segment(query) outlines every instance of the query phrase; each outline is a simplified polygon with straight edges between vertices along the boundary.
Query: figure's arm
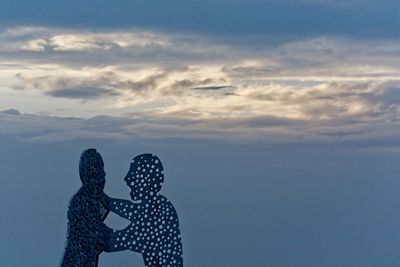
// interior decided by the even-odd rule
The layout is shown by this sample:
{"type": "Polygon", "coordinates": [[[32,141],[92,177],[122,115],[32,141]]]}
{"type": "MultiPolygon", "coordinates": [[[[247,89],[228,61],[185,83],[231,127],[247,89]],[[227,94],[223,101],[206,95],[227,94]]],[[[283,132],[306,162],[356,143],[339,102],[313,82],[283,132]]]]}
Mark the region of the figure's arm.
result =
{"type": "Polygon", "coordinates": [[[103,196],[103,200],[102,201],[109,210],[113,212],[126,219],[131,220],[134,215],[134,212],[137,205],[128,200],[113,198],[107,196],[104,192],[103,196]]]}
{"type": "Polygon", "coordinates": [[[103,202],[101,201],[100,205],[100,209],[99,211],[102,222],[103,221],[105,220],[109,212],[109,209],[105,206],[103,202]]]}

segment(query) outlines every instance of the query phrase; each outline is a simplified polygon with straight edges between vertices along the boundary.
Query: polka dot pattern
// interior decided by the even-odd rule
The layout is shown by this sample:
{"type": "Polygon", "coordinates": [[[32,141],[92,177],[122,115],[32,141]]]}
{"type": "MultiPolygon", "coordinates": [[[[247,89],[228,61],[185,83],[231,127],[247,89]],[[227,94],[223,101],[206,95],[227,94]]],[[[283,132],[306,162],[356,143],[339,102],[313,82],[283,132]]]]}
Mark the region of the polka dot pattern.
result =
{"type": "Polygon", "coordinates": [[[126,183],[131,189],[131,196],[133,200],[141,202],[137,204],[129,201],[116,199],[110,199],[109,206],[110,210],[131,221],[130,225],[122,231],[115,231],[111,234],[109,245],[111,251],[126,250],[128,249],[142,254],[146,266],[180,267],[183,266],[182,254],[182,244],[180,234],[178,217],[174,207],[166,198],[158,193],[164,180],[163,166],[158,158],[151,154],[143,154],[134,158],[129,171],[125,179],[126,183]]]}

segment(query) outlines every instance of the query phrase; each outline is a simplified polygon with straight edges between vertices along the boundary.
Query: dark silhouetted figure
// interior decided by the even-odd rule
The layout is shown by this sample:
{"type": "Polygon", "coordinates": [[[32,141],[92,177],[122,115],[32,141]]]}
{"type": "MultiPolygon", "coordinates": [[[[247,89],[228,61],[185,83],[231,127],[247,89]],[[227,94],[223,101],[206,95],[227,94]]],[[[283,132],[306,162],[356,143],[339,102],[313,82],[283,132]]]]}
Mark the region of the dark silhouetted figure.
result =
{"type": "Polygon", "coordinates": [[[158,193],[164,180],[163,167],[157,156],[150,154],[142,154],[134,158],[130,166],[130,168],[124,180],[131,189],[130,196],[134,202],[126,200],[109,198],[105,195],[106,204],[110,210],[118,215],[131,221],[131,224],[123,230],[113,232],[107,245],[106,251],[113,251],[130,250],[141,253],[146,266],[151,267],[183,267],[182,250],[182,246],[179,227],[178,217],[173,205],[165,197],[158,193]]]}
{"type": "Polygon", "coordinates": [[[62,261],[61,267],[97,267],[98,256],[104,249],[106,242],[112,230],[107,227],[103,222],[108,212],[108,211],[101,201],[105,184],[105,177],[104,164],[101,155],[94,149],[87,149],[81,155],[79,165],[79,172],[82,183],[81,187],[77,193],[71,199],[68,211],[68,233],[65,251],[62,261]]]}

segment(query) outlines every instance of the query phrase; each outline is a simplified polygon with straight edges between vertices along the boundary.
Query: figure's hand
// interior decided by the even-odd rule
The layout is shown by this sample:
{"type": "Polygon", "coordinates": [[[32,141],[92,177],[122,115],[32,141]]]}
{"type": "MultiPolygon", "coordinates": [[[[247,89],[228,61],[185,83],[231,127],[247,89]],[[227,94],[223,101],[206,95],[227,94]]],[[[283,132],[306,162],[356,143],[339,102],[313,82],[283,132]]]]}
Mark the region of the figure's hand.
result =
{"type": "Polygon", "coordinates": [[[105,249],[107,241],[102,238],[99,238],[98,242],[97,243],[97,249],[99,252],[103,251],[107,251],[105,249]]]}
{"type": "Polygon", "coordinates": [[[109,228],[105,225],[104,224],[102,228],[100,231],[96,231],[95,234],[96,245],[96,249],[101,252],[102,251],[110,252],[109,246],[111,235],[113,231],[113,230],[109,228]]]}
{"type": "Polygon", "coordinates": [[[106,194],[103,192],[102,191],[101,200],[100,200],[104,206],[108,209],[110,209],[111,198],[106,194]]]}

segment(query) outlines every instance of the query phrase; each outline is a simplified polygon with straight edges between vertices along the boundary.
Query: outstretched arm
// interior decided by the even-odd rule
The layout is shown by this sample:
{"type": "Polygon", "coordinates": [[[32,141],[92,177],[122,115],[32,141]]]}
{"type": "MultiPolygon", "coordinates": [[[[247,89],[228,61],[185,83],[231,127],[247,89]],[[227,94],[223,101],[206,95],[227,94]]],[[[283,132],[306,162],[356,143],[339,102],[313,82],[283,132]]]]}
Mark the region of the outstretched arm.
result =
{"type": "Polygon", "coordinates": [[[130,220],[133,218],[137,204],[132,203],[131,201],[122,199],[112,198],[108,196],[104,193],[102,198],[104,199],[102,201],[106,207],[111,211],[124,218],[130,220]]]}

